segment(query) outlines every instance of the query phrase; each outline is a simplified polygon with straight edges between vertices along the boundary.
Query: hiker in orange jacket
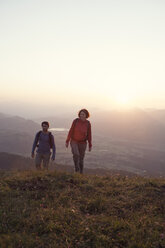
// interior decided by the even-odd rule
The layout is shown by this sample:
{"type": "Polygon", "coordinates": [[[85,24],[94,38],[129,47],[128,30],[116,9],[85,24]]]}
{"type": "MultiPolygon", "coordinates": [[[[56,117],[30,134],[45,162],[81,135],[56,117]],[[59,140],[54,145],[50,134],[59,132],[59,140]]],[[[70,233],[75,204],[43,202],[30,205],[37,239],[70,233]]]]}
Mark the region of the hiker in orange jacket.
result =
{"type": "Polygon", "coordinates": [[[75,166],[75,172],[80,172],[81,174],[83,173],[84,161],[85,152],[87,147],[87,142],[88,140],[89,150],[90,152],[92,148],[92,142],[91,127],[91,123],[87,119],[90,115],[87,109],[81,109],[78,114],[78,117],[80,118],[76,118],[73,122],[68,134],[66,141],[66,147],[68,148],[70,142],[71,147],[72,151],[74,164],[75,166]]]}

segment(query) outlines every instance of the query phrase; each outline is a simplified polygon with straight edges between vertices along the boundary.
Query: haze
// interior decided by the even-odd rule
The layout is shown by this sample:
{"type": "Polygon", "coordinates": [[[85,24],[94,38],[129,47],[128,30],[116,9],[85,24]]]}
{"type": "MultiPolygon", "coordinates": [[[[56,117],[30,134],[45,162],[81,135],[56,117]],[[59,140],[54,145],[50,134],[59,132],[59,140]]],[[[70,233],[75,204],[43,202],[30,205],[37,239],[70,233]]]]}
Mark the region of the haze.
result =
{"type": "Polygon", "coordinates": [[[89,109],[131,108],[135,107],[146,108],[165,108],[165,76],[164,72],[165,64],[165,14],[165,2],[160,0],[156,1],[150,0],[143,1],[139,0],[113,1],[109,0],[86,0],[82,1],[76,0],[47,1],[31,0],[27,1],[23,0],[0,0],[0,27],[1,31],[0,48],[0,66],[1,70],[0,77],[1,88],[0,95],[0,112],[32,116],[50,114],[55,108],[59,111],[65,109],[71,111],[85,106],[89,109]]]}

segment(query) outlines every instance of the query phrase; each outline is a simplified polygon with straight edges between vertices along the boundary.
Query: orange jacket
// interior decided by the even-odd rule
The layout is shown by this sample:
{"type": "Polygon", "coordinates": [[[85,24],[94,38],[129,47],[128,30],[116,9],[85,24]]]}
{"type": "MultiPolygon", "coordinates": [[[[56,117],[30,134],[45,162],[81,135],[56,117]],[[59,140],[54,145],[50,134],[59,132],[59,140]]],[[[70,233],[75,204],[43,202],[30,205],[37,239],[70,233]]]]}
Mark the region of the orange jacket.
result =
{"type": "Polygon", "coordinates": [[[87,140],[89,144],[89,147],[92,147],[91,128],[91,123],[87,120],[83,121],[79,118],[78,118],[74,120],[68,134],[67,138],[66,143],[69,143],[70,140],[74,141],[78,143],[86,143],[87,140]]]}

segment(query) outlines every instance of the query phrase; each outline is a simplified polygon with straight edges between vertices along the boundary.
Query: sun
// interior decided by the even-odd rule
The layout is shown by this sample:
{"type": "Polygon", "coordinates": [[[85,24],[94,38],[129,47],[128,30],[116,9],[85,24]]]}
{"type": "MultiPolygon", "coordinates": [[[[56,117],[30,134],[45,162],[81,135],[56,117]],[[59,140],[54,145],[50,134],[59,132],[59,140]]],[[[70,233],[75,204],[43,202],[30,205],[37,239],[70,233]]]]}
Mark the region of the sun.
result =
{"type": "Polygon", "coordinates": [[[117,102],[124,105],[129,103],[129,98],[128,97],[124,95],[121,95],[116,98],[117,102]]]}
{"type": "Polygon", "coordinates": [[[119,107],[127,108],[131,107],[132,103],[132,101],[131,96],[124,94],[119,94],[121,95],[117,95],[114,100],[115,100],[116,105],[119,107]]]}

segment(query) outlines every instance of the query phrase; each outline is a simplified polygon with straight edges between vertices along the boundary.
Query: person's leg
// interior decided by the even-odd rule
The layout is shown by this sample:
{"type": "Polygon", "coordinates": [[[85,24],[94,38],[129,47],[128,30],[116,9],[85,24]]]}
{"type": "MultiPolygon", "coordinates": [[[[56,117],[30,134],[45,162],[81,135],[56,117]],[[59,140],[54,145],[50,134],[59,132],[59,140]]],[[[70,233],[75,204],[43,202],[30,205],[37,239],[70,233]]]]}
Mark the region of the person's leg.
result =
{"type": "Polygon", "coordinates": [[[88,144],[80,144],[78,145],[80,157],[79,160],[80,173],[82,174],[83,173],[84,163],[84,158],[87,145],[88,144]]]}
{"type": "Polygon", "coordinates": [[[72,153],[73,155],[73,159],[75,167],[75,172],[79,172],[80,171],[79,164],[79,158],[80,154],[79,153],[78,144],[74,142],[71,142],[72,153]]]}
{"type": "Polygon", "coordinates": [[[35,158],[35,162],[36,168],[37,170],[41,170],[42,154],[41,153],[37,153],[35,158]]]}
{"type": "Polygon", "coordinates": [[[48,170],[50,158],[50,153],[46,153],[44,154],[43,155],[43,168],[46,170],[48,170]]]}

